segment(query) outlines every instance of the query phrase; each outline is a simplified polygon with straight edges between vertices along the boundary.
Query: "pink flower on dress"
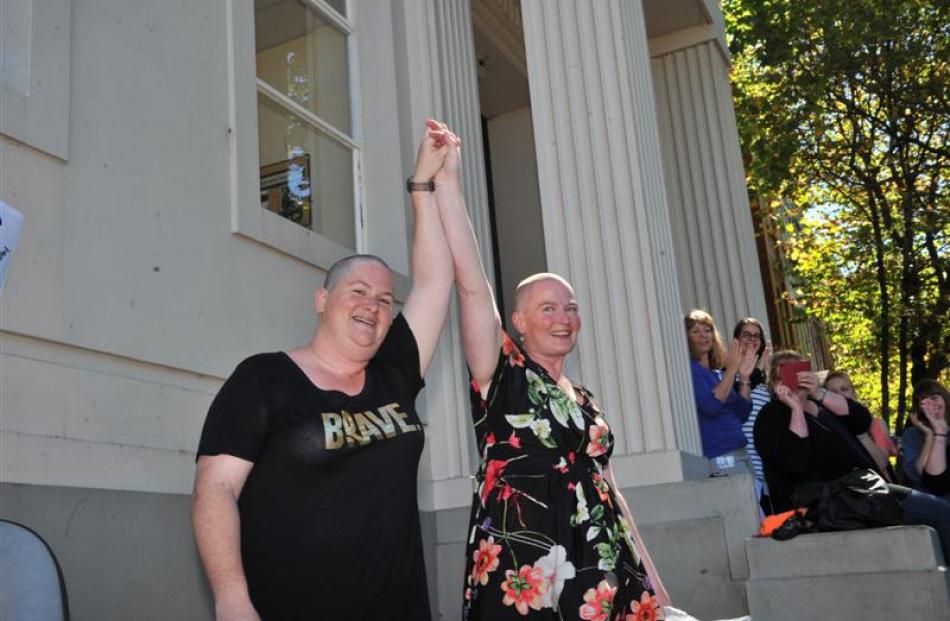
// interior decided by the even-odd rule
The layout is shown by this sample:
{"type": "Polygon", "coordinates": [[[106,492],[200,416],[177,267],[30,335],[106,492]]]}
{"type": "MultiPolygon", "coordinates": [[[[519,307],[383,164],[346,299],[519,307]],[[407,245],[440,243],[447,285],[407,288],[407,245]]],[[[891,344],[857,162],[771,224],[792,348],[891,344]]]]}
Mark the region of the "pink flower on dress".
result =
{"type": "Polygon", "coordinates": [[[543,595],[547,592],[548,585],[542,567],[533,567],[529,565],[524,565],[516,572],[512,570],[506,570],[506,580],[499,585],[505,593],[502,603],[507,606],[514,606],[521,615],[527,615],[530,609],[539,610],[543,607],[543,595]]]}
{"type": "Polygon", "coordinates": [[[589,442],[586,449],[587,456],[594,457],[603,455],[607,453],[609,446],[609,429],[606,425],[601,423],[598,418],[598,424],[592,425],[589,429],[589,442]]]}
{"type": "Polygon", "coordinates": [[[502,546],[495,544],[492,535],[486,539],[482,539],[479,543],[479,549],[473,552],[473,564],[471,574],[473,582],[478,582],[485,586],[488,582],[488,574],[498,568],[499,564],[499,556],[502,550],[502,546]]]}
{"type": "Polygon", "coordinates": [[[513,430],[508,439],[509,444],[513,447],[517,449],[521,449],[521,440],[513,430]]]}
{"type": "Polygon", "coordinates": [[[525,358],[514,342],[507,333],[503,333],[502,353],[508,357],[509,366],[519,366],[524,367],[525,358]]]}
{"type": "Polygon", "coordinates": [[[584,595],[585,604],[581,605],[579,610],[580,618],[587,621],[609,621],[613,601],[617,588],[612,586],[605,580],[601,580],[597,587],[588,589],[584,595]]]}
{"type": "Polygon", "coordinates": [[[628,614],[624,617],[624,621],[657,621],[661,619],[659,607],[655,597],[647,591],[644,590],[639,601],[632,601],[630,604],[632,614],[628,614]]]}
{"type": "Polygon", "coordinates": [[[595,489],[596,489],[601,502],[606,502],[612,508],[612,503],[609,494],[609,486],[606,480],[599,472],[595,472],[592,476],[595,489]]]}

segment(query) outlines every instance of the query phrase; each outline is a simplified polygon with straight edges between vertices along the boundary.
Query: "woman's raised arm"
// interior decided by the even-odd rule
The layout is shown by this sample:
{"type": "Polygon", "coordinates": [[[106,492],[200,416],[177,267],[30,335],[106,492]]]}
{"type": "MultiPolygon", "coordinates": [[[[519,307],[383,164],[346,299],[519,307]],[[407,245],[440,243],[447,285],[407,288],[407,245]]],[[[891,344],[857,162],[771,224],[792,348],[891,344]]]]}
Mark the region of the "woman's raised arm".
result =
{"type": "MultiPolygon", "coordinates": [[[[434,194],[424,190],[411,192],[414,215],[411,254],[412,286],[403,308],[403,314],[413,333],[419,350],[420,364],[420,374],[424,375],[434,354],[447,314],[453,276],[452,257],[447,244],[434,194]]],[[[457,150],[447,143],[445,135],[429,123],[419,147],[413,181],[424,182],[437,176],[446,163],[448,152],[457,150]]]]}
{"type": "MultiPolygon", "coordinates": [[[[460,140],[449,131],[448,139],[452,145],[444,165],[435,179],[435,192],[442,223],[454,263],[455,283],[458,291],[463,345],[470,372],[483,391],[487,391],[497,363],[499,350],[502,340],[502,325],[491,288],[479,252],[474,233],[461,191],[460,180],[460,140]]],[[[429,125],[448,132],[445,126],[434,122],[429,125]]]]}

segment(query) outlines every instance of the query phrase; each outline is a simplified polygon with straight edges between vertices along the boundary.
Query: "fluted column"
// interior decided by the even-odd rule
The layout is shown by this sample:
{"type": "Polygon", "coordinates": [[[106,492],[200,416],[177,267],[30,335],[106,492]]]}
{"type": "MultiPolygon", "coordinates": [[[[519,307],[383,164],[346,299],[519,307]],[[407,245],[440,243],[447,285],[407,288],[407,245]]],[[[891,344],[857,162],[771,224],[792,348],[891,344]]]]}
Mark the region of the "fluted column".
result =
{"type": "Polygon", "coordinates": [[[653,56],[652,63],[664,164],[680,278],[680,293],[685,308],[705,308],[713,314],[721,331],[728,333],[739,318],[752,315],[767,323],[767,311],[762,284],[728,75],[729,61],[720,33],[711,27],[651,41],[653,56]]]}
{"type": "MultiPolygon", "coordinates": [[[[579,346],[579,377],[597,393],[609,412],[618,441],[615,455],[667,454],[683,460],[683,453],[701,453],[688,367],[665,189],[658,165],[659,147],[641,1],[609,0],[592,2],[524,0],[522,6],[548,266],[574,282],[586,322],[579,346]]],[[[651,460],[635,460],[637,472],[627,473],[630,482],[655,482],[685,477],[685,466],[677,473],[649,471],[651,460]]]]}
{"type": "MultiPolygon", "coordinates": [[[[406,50],[404,65],[398,68],[406,74],[405,89],[400,95],[403,126],[415,132],[410,140],[416,140],[421,133],[423,119],[431,116],[445,121],[462,139],[462,182],[465,199],[486,265],[491,266],[491,239],[481,125],[471,20],[468,0],[407,0],[393,3],[398,35],[406,50]]],[[[428,510],[469,504],[471,492],[470,478],[477,466],[467,392],[468,381],[461,342],[456,304],[453,297],[449,320],[426,378],[427,388],[423,394],[428,441],[419,476],[426,481],[420,486],[421,507],[428,510]]],[[[494,281],[494,275],[489,268],[489,278],[494,281]]],[[[413,157],[415,153],[406,153],[405,158],[413,157]]]]}

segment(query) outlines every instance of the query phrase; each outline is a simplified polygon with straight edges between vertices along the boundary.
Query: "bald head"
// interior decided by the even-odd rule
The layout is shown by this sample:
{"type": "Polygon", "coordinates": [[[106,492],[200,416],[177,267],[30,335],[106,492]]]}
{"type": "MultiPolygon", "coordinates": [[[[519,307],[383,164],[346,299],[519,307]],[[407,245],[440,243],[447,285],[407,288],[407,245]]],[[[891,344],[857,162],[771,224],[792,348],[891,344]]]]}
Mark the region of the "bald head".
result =
{"type": "Polygon", "coordinates": [[[553,281],[563,285],[574,295],[574,289],[567,280],[557,274],[544,272],[545,273],[537,273],[526,278],[517,285],[515,292],[515,300],[514,311],[525,312],[524,304],[527,299],[529,294],[538,283],[549,281],[553,281]]]}
{"type": "Polygon", "coordinates": [[[377,263],[391,272],[393,271],[384,260],[377,256],[369,254],[355,254],[339,260],[331,266],[326,275],[323,288],[330,292],[355,264],[362,262],[370,262],[377,263]]]}

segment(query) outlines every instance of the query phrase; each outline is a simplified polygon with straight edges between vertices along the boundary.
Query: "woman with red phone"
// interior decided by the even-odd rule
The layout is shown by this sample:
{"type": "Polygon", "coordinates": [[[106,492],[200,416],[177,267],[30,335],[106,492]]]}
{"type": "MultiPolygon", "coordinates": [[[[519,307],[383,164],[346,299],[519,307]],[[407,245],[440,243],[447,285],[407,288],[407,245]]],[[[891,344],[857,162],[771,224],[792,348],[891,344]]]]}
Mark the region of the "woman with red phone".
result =
{"type": "MultiPolygon", "coordinates": [[[[755,445],[762,459],[775,513],[792,510],[804,504],[807,489],[845,476],[857,469],[869,469],[881,474],[876,463],[856,436],[867,431],[871,423],[871,413],[860,403],[819,386],[816,372],[804,369],[808,359],[794,351],[787,350],[774,354],[769,377],[773,398],[760,412],[754,427],[755,445]]],[[[939,535],[945,558],[950,558],[950,503],[930,494],[897,485],[886,484],[889,493],[900,501],[900,521],[904,524],[921,524],[933,527],[939,535]]]]}

